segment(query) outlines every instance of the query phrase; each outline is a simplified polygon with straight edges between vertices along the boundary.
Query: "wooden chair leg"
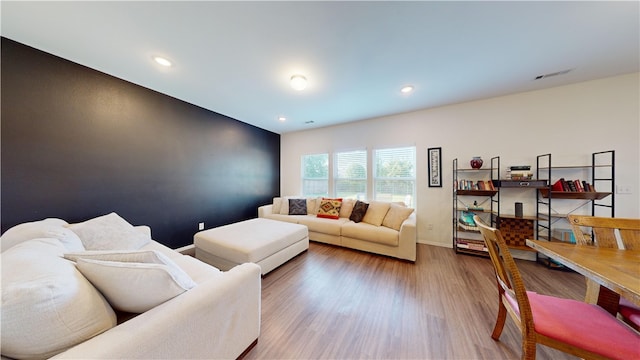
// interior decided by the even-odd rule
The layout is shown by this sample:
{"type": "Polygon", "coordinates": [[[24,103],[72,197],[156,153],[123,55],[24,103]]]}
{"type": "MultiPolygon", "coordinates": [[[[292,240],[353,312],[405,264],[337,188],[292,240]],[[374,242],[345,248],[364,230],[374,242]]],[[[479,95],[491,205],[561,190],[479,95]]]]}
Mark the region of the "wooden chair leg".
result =
{"type": "Polygon", "coordinates": [[[535,341],[527,341],[524,336],[523,338],[522,347],[522,355],[521,359],[524,360],[535,360],[536,358],[536,345],[535,341]]]}
{"type": "Polygon", "coordinates": [[[499,306],[498,313],[495,326],[491,336],[493,340],[499,340],[499,338],[503,330],[505,323],[507,315],[507,311],[505,306],[502,302],[501,300],[501,296],[499,296],[499,306]]]}

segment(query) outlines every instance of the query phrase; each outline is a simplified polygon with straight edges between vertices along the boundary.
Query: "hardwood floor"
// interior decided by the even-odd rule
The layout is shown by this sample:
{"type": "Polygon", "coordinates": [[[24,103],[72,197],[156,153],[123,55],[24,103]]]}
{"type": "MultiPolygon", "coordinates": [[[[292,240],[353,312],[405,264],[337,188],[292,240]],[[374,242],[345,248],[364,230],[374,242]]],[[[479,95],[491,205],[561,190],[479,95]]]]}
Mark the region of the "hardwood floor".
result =
{"type": "MultiPolygon", "coordinates": [[[[309,250],[265,276],[262,282],[262,321],[260,338],[255,347],[245,355],[245,359],[519,359],[521,340],[516,326],[509,318],[499,342],[493,341],[490,336],[497,312],[497,293],[492,266],[488,258],[454,254],[452,249],[418,244],[418,259],[415,264],[353,250],[312,242],[309,250]]],[[[531,261],[519,261],[518,265],[529,290],[551,295],[580,299],[584,296],[585,285],[583,277],[576,273],[551,270],[531,261]]],[[[537,359],[576,359],[571,356],[539,345],[537,359]]]]}

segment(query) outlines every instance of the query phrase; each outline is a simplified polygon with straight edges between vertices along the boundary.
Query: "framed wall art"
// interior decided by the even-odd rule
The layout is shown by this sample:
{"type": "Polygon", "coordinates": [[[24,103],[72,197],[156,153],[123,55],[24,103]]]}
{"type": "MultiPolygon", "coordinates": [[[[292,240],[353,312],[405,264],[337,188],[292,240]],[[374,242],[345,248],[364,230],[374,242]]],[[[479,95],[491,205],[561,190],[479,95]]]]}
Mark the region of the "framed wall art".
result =
{"type": "Polygon", "coordinates": [[[441,161],[442,163],[441,146],[436,148],[428,148],[428,187],[442,187],[442,172],[441,161]]]}

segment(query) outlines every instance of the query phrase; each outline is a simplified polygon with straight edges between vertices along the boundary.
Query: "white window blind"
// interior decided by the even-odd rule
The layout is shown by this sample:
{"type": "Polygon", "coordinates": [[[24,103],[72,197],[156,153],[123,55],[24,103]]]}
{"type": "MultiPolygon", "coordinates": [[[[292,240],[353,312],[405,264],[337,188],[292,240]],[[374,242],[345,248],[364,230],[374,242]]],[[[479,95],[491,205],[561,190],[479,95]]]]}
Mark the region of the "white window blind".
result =
{"type": "Polygon", "coordinates": [[[402,148],[380,149],[375,149],[373,153],[374,159],[374,199],[381,201],[401,201],[410,207],[415,207],[416,160],[416,152],[415,147],[404,147],[402,148]]]}
{"type": "Polygon", "coordinates": [[[367,150],[355,150],[357,151],[341,152],[335,154],[334,169],[334,187],[336,197],[359,199],[365,199],[367,192],[367,150]]]}
{"type": "Polygon", "coordinates": [[[301,173],[302,177],[302,195],[311,197],[324,196],[329,196],[329,175],[329,158],[328,154],[314,154],[312,155],[303,155],[301,163],[302,165],[301,173]]]}

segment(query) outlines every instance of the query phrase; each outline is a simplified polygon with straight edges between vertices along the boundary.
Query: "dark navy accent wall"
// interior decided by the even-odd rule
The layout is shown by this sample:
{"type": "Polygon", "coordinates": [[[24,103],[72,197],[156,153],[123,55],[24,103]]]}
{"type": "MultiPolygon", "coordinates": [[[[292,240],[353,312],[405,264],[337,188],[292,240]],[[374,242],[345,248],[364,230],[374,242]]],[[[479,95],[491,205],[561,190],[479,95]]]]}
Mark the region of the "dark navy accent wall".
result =
{"type": "Polygon", "coordinates": [[[151,225],[153,239],[174,248],[191,243],[200,221],[208,228],[257,216],[257,206],[271,202],[272,197],[280,193],[280,136],[233,119],[32,48],[3,37],[1,51],[1,231],[19,223],[53,217],[76,222],[115,211],[132,224],[151,225]]]}

